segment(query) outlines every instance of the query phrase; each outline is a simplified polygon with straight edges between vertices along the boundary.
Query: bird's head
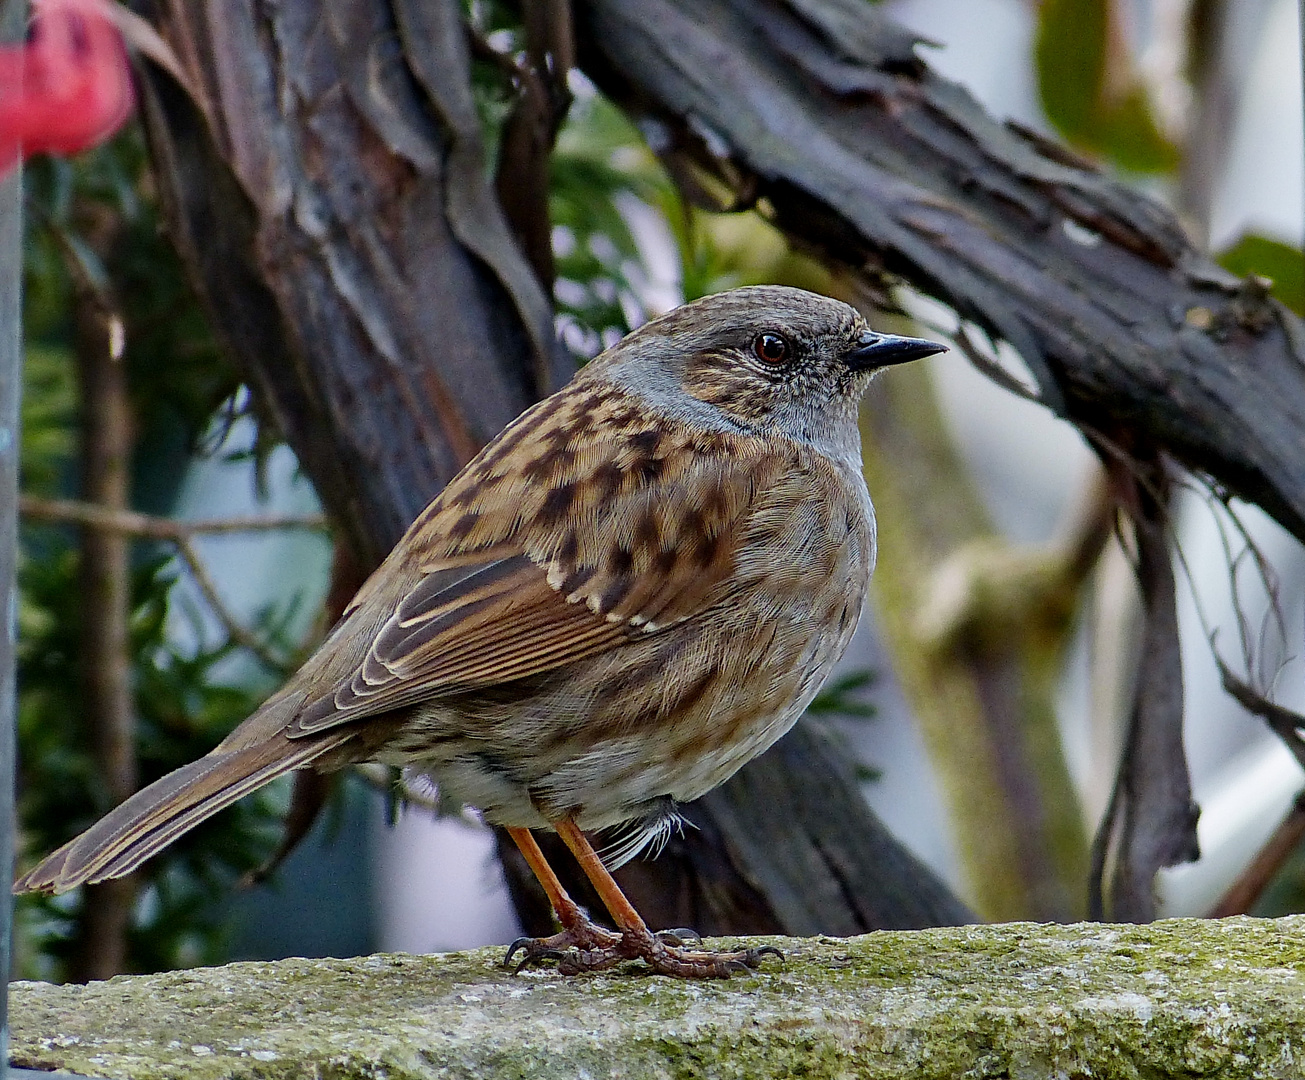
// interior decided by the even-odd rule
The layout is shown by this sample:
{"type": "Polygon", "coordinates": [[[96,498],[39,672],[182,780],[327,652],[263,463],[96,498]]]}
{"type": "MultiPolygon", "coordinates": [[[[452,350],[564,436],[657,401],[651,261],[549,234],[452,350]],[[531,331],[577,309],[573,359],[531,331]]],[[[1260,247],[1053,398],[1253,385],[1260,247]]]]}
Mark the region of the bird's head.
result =
{"type": "Polygon", "coordinates": [[[856,440],[856,406],[874,373],[882,368],[946,350],[945,346],[924,340],[875,333],[856,310],[842,302],[800,289],[777,286],[751,286],[709,296],[676,309],[642,326],[594,363],[599,371],[665,409],[698,419],[714,413],[721,422],[761,434],[777,434],[832,450],[856,440]]]}

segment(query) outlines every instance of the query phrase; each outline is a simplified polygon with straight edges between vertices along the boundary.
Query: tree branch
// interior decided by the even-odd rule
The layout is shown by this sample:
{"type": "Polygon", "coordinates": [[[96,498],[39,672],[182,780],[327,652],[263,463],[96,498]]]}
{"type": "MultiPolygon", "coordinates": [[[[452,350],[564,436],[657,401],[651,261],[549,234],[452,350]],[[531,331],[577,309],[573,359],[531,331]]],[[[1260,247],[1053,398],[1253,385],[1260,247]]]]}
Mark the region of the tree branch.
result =
{"type": "Polygon", "coordinates": [[[231,641],[253,653],[271,670],[287,675],[294,667],[290,661],[275,654],[252,632],[241,624],[227,606],[192,541],[196,535],[218,535],[298,528],[319,530],[326,527],[326,520],[318,515],[266,517],[245,517],[192,521],[160,518],[123,509],[70,500],[47,499],[31,496],[20,496],[20,514],[28,519],[75,524],[86,527],[90,533],[102,533],[119,539],[130,536],[166,541],[174,546],[211,611],[222,625],[231,641]]]}
{"type": "Polygon", "coordinates": [[[1249,913],[1287,861],[1299,848],[1305,836],[1305,791],[1297,795],[1290,810],[1239,877],[1232,883],[1208,913],[1209,918],[1221,918],[1249,913]]]}
{"type": "Polygon", "coordinates": [[[458,4],[417,0],[335,3],[298,20],[279,4],[232,9],[139,0],[184,69],[188,92],[159,67],[142,64],[140,99],[169,230],[224,340],[313,481],[323,504],[364,567],[375,567],[446,480],[509,421],[566,377],[568,363],[555,345],[548,300],[517,250],[485,176],[483,144],[458,4]]]}
{"type": "Polygon", "coordinates": [[[1135,689],[1126,741],[1113,794],[1093,844],[1088,917],[1098,920],[1108,916],[1117,921],[1144,922],[1155,918],[1154,876],[1159,869],[1200,858],[1196,829],[1199,809],[1193,801],[1183,742],[1183,683],[1168,516],[1169,485],[1161,456],[1145,449],[1125,463],[1115,458],[1108,463],[1123,509],[1129,514],[1136,551],[1135,571],[1142,598],[1143,628],[1139,662],[1140,676],[1135,689]],[[1103,884],[1110,862],[1114,862],[1109,910],[1104,903],[1103,884]]]}
{"type": "Polygon", "coordinates": [[[194,582],[214,615],[222,625],[231,641],[253,653],[270,669],[285,677],[293,671],[295,666],[292,662],[275,654],[256,635],[241,624],[223,601],[221,594],[190,539],[183,536],[175,539],[174,543],[194,582]]]}
{"type": "Polygon", "coordinates": [[[323,530],[327,528],[327,519],[320,515],[297,515],[242,517],[190,521],[157,517],[123,509],[117,509],[74,500],[50,499],[20,494],[19,503],[20,514],[27,519],[82,525],[106,532],[167,541],[179,541],[203,534],[214,535],[295,529],[323,530]]]}
{"type": "Polygon", "coordinates": [[[579,65],[632,115],[673,172],[696,180],[689,190],[720,192],[719,204],[754,205],[800,246],[881,289],[900,280],[945,302],[1018,350],[1035,374],[1043,403],[1089,430],[1142,430],[1152,444],[1265,510],[1301,540],[1305,535],[1305,326],[1253,281],[1239,282],[1203,257],[1164,207],[1097,173],[1050,141],[993,120],[962,88],[933,74],[917,54],[918,39],[858,0],[735,2],[728,0],[579,0],[575,12],[579,65]]]}
{"type": "MultiPolygon", "coordinates": [[[[129,798],[138,787],[130,632],[131,579],[128,542],[123,535],[88,529],[81,536],[80,586],[82,605],[81,664],[84,692],[83,713],[104,812],[129,798]]],[[[123,352],[124,323],[109,291],[78,282],[74,303],[74,334],[81,416],[81,487],[87,502],[111,514],[125,511],[129,501],[134,426],[123,352]]],[[[103,980],[126,971],[127,941],[137,884],[131,876],[87,887],[76,949],[68,967],[75,981],[103,980]]],[[[113,217],[95,238],[96,247],[107,248],[115,241],[120,221],[113,217]]]]}

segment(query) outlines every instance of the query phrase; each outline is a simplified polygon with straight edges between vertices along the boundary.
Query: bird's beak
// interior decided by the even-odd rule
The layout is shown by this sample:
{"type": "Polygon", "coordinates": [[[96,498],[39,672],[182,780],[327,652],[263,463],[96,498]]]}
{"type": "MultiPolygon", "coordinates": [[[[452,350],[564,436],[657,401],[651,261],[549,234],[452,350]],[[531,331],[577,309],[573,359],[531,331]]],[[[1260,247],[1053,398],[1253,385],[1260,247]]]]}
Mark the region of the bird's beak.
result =
{"type": "Polygon", "coordinates": [[[858,372],[871,371],[947,351],[947,346],[926,340],[868,332],[862,336],[860,346],[846,355],[846,362],[851,369],[858,372]]]}

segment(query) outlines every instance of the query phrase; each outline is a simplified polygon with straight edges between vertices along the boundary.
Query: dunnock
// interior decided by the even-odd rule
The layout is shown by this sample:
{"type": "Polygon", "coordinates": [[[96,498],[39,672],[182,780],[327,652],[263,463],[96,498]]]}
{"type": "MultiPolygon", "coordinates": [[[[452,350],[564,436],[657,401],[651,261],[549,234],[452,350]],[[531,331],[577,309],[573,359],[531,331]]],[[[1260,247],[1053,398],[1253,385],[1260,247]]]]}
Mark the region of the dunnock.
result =
{"type": "Polygon", "coordinates": [[[676,821],[675,805],[700,797],[782,736],[808,705],[844,651],[858,620],[875,554],[873,513],[861,472],[857,404],[875,369],[943,351],[932,342],[873,333],[856,310],[840,302],[788,287],[752,287],[707,297],[648,323],[586,366],[568,385],[515,420],[449,483],[360,590],[322,645],[293,678],[209,754],[151,784],[21,878],[15,890],[62,890],[127,874],[191,827],[268,781],[293,769],[334,770],[360,760],[396,765],[436,781],[443,798],[473,806],[512,835],[552,902],[563,930],[551,938],[519,940],[508,952],[526,963],[554,957],[568,974],[640,957],[659,973],[693,977],[722,976],[756,964],[765,950],[717,953],[690,947],[674,932],[652,933],[621,892],[583,832],[626,827],[614,865],[658,841],[676,821]],[[528,831],[534,828],[555,829],[576,856],[615,920],[619,933],[594,925],[568,896],[528,831]]]}

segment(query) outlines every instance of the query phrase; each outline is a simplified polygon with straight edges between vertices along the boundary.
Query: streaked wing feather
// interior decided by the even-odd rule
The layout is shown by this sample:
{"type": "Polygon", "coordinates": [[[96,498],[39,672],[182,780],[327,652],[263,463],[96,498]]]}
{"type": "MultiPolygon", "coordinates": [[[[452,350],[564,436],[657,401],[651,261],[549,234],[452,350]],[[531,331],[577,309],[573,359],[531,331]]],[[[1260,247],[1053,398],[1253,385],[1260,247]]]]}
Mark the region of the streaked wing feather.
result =
{"type": "Polygon", "coordinates": [[[749,436],[704,434],[666,422],[655,433],[625,404],[606,405],[578,398],[574,408],[552,407],[532,429],[529,412],[509,429],[511,437],[489,446],[432,504],[351,606],[349,620],[371,639],[344,641],[331,662],[312,675],[306,705],[285,731],[293,738],[467,689],[510,682],[564,666],[694,614],[729,590],[738,534],[776,479],[793,469],[792,458],[749,436]],[[408,579],[400,598],[374,583],[386,575],[408,579]],[[634,418],[602,423],[604,410],[622,410],[634,418]]]}
{"type": "Polygon", "coordinates": [[[443,589],[423,588],[437,570],[406,598],[395,615],[382,626],[360,667],[333,692],[307,707],[287,731],[293,738],[366,716],[408,706],[444,693],[523,678],[608,648],[626,629],[596,616],[581,604],[570,604],[548,585],[545,572],[524,555],[510,555],[488,561],[472,572],[449,577],[443,589]],[[417,602],[418,593],[424,593],[424,605],[417,602]]]}

